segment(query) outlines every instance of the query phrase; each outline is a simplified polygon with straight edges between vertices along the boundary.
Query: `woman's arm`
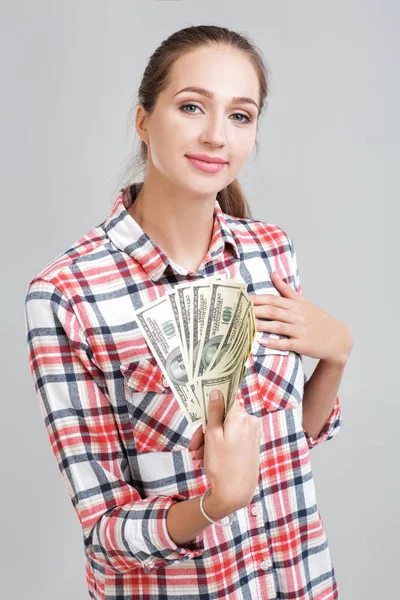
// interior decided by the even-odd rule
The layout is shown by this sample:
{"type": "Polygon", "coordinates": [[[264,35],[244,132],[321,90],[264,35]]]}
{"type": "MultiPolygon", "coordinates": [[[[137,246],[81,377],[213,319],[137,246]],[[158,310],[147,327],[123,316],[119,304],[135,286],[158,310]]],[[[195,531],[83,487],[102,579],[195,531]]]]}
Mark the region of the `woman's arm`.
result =
{"type": "MultiPolygon", "coordinates": [[[[304,385],[303,402],[302,406],[303,416],[303,430],[310,449],[324,440],[331,439],[339,431],[342,421],[341,407],[338,392],[345,366],[353,346],[353,341],[349,327],[344,334],[342,342],[339,346],[337,354],[333,359],[320,359],[312,375],[304,385]]],[[[303,295],[302,286],[300,280],[296,253],[292,239],[284,231],[287,241],[290,255],[289,266],[289,283],[298,294],[303,295]]]]}
{"type": "MultiPolygon", "coordinates": [[[[121,442],[113,408],[109,397],[104,375],[91,360],[89,346],[69,298],[60,288],[62,282],[55,283],[36,277],[29,286],[25,301],[26,329],[30,367],[51,447],[82,528],[87,556],[98,565],[110,569],[116,573],[123,573],[142,568],[147,571],[201,555],[204,550],[202,535],[185,547],[177,545],[168,534],[166,517],[171,506],[182,503],[183,507],[172,513],[172,531],[181,538],[183,533],[174,523],[177,516],[193,516],[198,512],[196,523],[204,524],[206,520],[197,506],[198,500],[191,501],[179,494],[141,498],[137,489],[126,479],[127,459],[126,451],[121,442]]],[[[217,516],[217,511],[209,500],[210,516],[217,516]]]]}
{"type": "MultiPolygon", "coordinates": [[[[168,511],[167,516],[167,526],[170,536],[177,545],[188,543],[202,533],[211,523],[205,518],[200,509],[200,503],[201,495],[188,500],[174,504],[168,511]]],[[[221,502],[213,496],[213,491],[203,500],[203,509],[210,518],[217,521],[230,514],[233,510],[223,506],[221,502]]]]}
{"type": "Polygon", "coordinates": [[[337,397],[340,384],[347,360],[347,358],[340,358],[336,361],[320,360],[311,376],[304,385],[303,406],[303,428],[314,440],[317,439],[320,433],[326,424],[331,414],[338,399],[337,397]]]}

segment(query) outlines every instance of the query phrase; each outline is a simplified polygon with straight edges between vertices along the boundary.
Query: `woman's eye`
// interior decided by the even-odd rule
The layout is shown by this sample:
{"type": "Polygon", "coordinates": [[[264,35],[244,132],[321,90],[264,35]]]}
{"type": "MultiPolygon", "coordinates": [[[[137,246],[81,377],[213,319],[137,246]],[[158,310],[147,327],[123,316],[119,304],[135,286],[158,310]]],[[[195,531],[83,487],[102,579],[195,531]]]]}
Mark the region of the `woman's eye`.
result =
{"type": "MultiPolygon", "coordinates": [[[[246,121],[234,119],[240,123],[249,122],[253,121],[252,120],[252,119],[246,115],[245,115],[241,113],[234,113],[234,116],[238,115],[239,116],[244,118],[245,120],[246,121]]],[[[182,112],[188,112],[188,111],[184,110],[184,109],[188,107],[201,108],[196,105],[188,103],[184,104],[179,107],[182,112]]],[[[191,114],[193,114],[195,114],[192,112],[191,114]]],[[[190,114],[190,112],[190,110],[189,113],[187,114],[190,114]]]]}
{"type": "Polygon", "coordinates": [[[184,111],[182,112],[188,112],[182,109],[189,107],[200,108],[196,105],[192,104],[184,104],[180,106],[180,110],[184,111]]]}

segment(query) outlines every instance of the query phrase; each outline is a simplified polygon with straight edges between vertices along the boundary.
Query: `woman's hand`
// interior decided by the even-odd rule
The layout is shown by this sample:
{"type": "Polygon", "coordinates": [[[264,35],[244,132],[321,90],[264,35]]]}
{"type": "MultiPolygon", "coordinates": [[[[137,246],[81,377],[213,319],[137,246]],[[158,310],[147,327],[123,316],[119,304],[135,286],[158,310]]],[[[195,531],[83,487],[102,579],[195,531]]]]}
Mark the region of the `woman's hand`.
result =
{"type": "Polygon", "coordinates": [[[200,425],[193,435],[189,446],[189,450],[191,453],[193,461],[198,461],[198,467],[203,467],[204,445],[204,436],[202,428],[202,425],[200,425]]]}
{"type": "Polygon", "coordinates": [[[212,491],[207,504],[212,507],[211,517],[218,512],[223,515],[228,514],[248,505],[251,501],[254,495],[259,476],[261,430],[259,418],[248,413],[236,398],[224,422],[224,398],[219,390],[218,398],[209,402],[207,424],[204,436],[204,468],[207,478],[211,484],[212,491]]]}
{"type": "Polygon", "coordinates": [[[288,284],[281,279],[277,273],[272,273],[271,280],[280,295],[270,294],[250,294],[251,299],[255,308],[256,324],[257,330],[282,335],[288,336],[288,339],[280,339],[270,338],[260,340],[260,344],[273,349],[294,351],[299,354],[333,363],[346,361],[351,351],[353,344],[352,336],[346,324],[340,321],[297,292],[288,284]]]}

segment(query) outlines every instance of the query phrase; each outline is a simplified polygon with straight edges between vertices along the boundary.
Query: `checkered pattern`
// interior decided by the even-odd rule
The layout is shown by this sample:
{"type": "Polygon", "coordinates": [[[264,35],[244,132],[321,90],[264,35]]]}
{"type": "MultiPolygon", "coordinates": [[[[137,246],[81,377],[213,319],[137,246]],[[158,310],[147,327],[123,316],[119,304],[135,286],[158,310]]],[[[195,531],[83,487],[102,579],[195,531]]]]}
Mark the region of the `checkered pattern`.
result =
{"type": "Polygon", "coordinates": [[[108,217],[51,262],[30,282],[25,301],[25,318],[30,368],[50,444],[82,529],[89,597],[96,600],[167,599],[266,599],[332,600],[339,597],[326,534],[317,506],[309,450],[337,434],[342,421],[338,396],[328,421],[317,439],[312,439],[302,428],[300,408],[306,376],[298,353],[278,354],[259,344],[249,358],[237,397],[248,412],[259,417],[262,424],[259,480],[251,504],[236,512],[237,520],[227,529],[211,525],[189,543],[178,547],[170,537],[166,525],[167,511],[172,505],[203,493],[210,486],[203,468],[194,467],[188,449],[193,433],[134,319],[134,310],[161,296],[177,284],[216,274],[245,281],[249,293],[261,293],[271,288],[270,274],[273,269],[301,294],[301,289],[293,242],[278,226],[251,219],[237,219],[223,213],[216,200],[214,228],[210,246],[197,272],[188,271],[170,260],[126,211],[138,192],[137,184],[118,194],[108,217]]]}

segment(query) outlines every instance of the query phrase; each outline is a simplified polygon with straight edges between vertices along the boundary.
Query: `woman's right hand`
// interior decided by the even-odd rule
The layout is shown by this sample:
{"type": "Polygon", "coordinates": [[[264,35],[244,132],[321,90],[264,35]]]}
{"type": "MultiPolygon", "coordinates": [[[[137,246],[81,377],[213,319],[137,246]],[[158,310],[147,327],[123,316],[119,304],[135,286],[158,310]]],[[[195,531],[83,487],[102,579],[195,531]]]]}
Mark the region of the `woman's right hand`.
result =
{"type": "Polygon", "coordinates": [[[258,417],[248,414],[236,399],[229,411],[224,422],[224,399],[222,394],[218,389],[218,398],[214,400],[210,399],[208,410],[208,420],[204,435],[204,451],[203,462],[206,475],[211,484],[211,494],[205,499],[210,509],[210,517],[217,512],[228,514],[248,505],[252,500],[257,485],[259,474],[261,428],[258,417]]]}

